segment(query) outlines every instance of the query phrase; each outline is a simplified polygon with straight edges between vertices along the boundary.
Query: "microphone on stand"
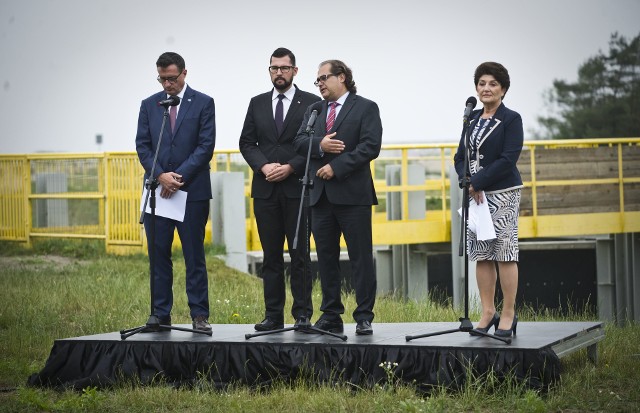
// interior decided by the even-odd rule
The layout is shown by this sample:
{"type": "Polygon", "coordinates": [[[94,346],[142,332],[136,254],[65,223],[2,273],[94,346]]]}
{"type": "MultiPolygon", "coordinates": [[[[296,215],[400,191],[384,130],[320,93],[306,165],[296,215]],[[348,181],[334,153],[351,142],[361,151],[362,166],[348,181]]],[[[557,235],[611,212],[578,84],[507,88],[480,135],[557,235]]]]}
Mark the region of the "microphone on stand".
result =
{"type": "Polygon", "coordinates": [[[310,131],[313,127],[315,123],[320,109],[322,104],[322,102],[318,102],[312,105],[312,111],[306,126],[305,133],[309,133],[310,131]]]}
{"type": "Polygon", "coordinates": [[[473,96],[468,98],[465,104],[466,105],[463,117],[463,123],[466,125],[468,123],[468,119],[471,113],[475,107],[477,103],[477,99],[473,96]]]}
{"type": "Polygon", "coordinates": [[[176,106],[180,104],[180,98],[177,96],[173,96],[173,95],[166,99],[158,102],[157,105],[159,106],[163,106],[166,108],[170,106],[176,106]]]}

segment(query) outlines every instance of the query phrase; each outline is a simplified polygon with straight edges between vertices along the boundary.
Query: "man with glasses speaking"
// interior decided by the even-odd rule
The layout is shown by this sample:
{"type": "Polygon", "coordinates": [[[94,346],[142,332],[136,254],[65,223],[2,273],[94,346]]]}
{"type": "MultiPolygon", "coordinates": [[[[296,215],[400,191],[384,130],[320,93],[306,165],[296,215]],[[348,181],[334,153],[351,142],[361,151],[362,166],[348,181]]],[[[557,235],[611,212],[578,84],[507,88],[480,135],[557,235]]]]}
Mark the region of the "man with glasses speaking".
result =
{"type": "Polygon", "coordinates": [[[373,334],[372,324],[376,290],[376,279],[373,261],[371,216],[372,206],[378,204],[369,163],[379,155],[382,138],[382,125],[377,104],[356,94],[356,88],[351,69],[340,60],[328,60],[320,64],[315,84],[324,99],[315,124],[313,140],[305,131],[308,120],[315,105],[307,109],[302,125],[294,142],[294,147],[299,154],[306,154],[310,144],[312,153],[311,172],[314,176],[314,185],[309,196],[312,214],[312,231],[316,246],[323,298],[320,309],[323,313],[314,326],[320,329],[337,333],[343,332],[343,322],[341,317],[345,309],[341,300],[340,245],[340,235],[345,236],[353,279],[355,283],[356,305],[352,315],[357,324],[355,332],[359,335],[373,334]]]}
{"type": "Polygon", "coordinates": [[[154,290],[154,311],[161,325],[171,325],[173,273],[171,249],[176,227],[181,241],[186,268],[186,291],[194,330],[211,331],[209,321],[208,277],[205,260],[204,246],[205,228],[208,218],[210,200],[212,196],[209,163],[213,155],[216,134],[214,99],[191,88],[185,83],[187,72],[184,59],[176,53],[168,52],[161,55],[156,62],[158,75],[157,79],[163,90],[142,101],[139,114],[136,142],[138,157],[145,170],[145,178],[156,178],[159,184],[160,197],[170,199],[181,190],[187,193],[183,222],[160,216],[155,217],[155,240],[150,239],[151,218],[147,215],[144,220],[149,252],[155,247],[154,290]],[[176,95],[180,104],[170,106],[169,118],[165,125],[153,177],[149,177],[158,145],[161,126],[165,110],[162,106],[172,99],[176,104],[176,95]]]}
{"type": "Polygon", "coordinates": [[[251,194],[258,231],[264,254],[261,274],[264,288],[265,314],[264,320],[254,326],[257,331],[267,331],[284,328],[284,308],[286,296],[283,251],[284,242],[286,238],[291,259],[290,283],[293,301],[291,311],[296,324],[310,320],[313,311],[311,295],[312,286],[310,269],[308,267],[308,280],[304,279],[304,266],[309,263],[305,258],[303,248],[291,249],[295,235],[302,186],[299,179],[304,175],[306,158],[295,153],[292,143],[307,107],[321,99],[317,96],[300,90],[292,82],[298,71],[294,54],[286,48],[278,48],[271,55],[268,70],[273,89],[251,99],[239,141],[240,151],[253,171],[251,194]]]}

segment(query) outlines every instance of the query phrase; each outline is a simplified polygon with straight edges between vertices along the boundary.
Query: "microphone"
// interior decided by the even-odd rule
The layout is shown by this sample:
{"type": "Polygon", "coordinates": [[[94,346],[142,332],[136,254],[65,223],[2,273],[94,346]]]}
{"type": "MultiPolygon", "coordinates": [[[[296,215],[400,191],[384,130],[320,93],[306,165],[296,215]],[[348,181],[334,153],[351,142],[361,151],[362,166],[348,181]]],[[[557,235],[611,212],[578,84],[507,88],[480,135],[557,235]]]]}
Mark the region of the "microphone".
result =
{"type": "Polygon", "coordinates": [[[466,105],[463,117],[463,123],[466,124],[468,123],[468,119],[471,113],[475,107],[477,103],[477,99],[473,96],[468,98],[465,104],[466,105]]]}
{"type": "Polygon", "coordinates": [[[165,108],[169,106],[175,106],[179,105],[181,99],[177,96],[173,96],[173,95],[168,98],[169,99],[162,100],[157,103],[158,106],[164,106],[165,108]]]}
{"type": "Polygon", "coordinates": [[[309,133],[310,131],[313,127],[316,121],[318,115],[319,107],[321,106],[321,102],[319,102],[320,104],[319,106],[318,103],[312,105],[313,107],[312,111],[306,126],[305,133],[309,133]]]}

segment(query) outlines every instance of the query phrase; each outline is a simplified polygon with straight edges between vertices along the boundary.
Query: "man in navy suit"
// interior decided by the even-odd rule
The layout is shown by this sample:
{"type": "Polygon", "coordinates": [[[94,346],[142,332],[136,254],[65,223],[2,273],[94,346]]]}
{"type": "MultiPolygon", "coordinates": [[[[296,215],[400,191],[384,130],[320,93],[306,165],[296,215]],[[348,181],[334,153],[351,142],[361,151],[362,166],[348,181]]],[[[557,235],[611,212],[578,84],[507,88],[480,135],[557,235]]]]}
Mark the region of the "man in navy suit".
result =
{"type": "Polygon", "coordinates": [[[258,231],[264,254],[262,274],[264,288],[265,316],[263,321],[254,326],[259,332],[284,328],[285,282],[283,248],[286,236],[291,262],[290,282],[293,301],[291,312],[297,323],[310,319],[313,312],[311,293],[312,285],[309,265],[305,281],[305,250],[300,246],[294,251],[292,245],[294,240],[302,188],[299,180],[304,175],[305,159],[294,151],[292,143],[307,107],[321,99],[317,96],[300,90],[292,82],[298,71],[294,54],[286,48],[278,48],[271,54],[269,69],[273,89],[251,99],[239,141],[240,151],[254,172],[251,193],[258,231]]]}
{"type": "Polygon", "coordinates": [[[382,126],[377,104],[356,94],[356,88],[351,69],[339,60],[329,60],[320,64],[316,83],[324,100],[315,127],[316,134],[311,138],[304,132],[313,107],[307,109],[302,125],[294,142],[294,147],[299,154],[306,154],[310,144],[312,153],[311,170],[315,176],[313,189],[310,194],[312,210],[312,230],[316,246],[323,297],[321,307],[323,314],[314,326],[320,329],[337,333],[343,332],[343,322],[340,315],[344,313],[344,306],[341,301],[341,283],[339,263],[340,251],[340,234],[344,236],[355,282],[356,306],[352,316],[357,323],[356,334],[363,335],[373,334],[372,322],[376,290],[376,277],[373,263],[371,209],[377,200],[369,163],[379,155],[382,137],[382,126]]]}
{"type": "Polygon", "coordinates": [[[205,228],[208,218],[210,201],[212,197],[209,163],[213,155],[215,140],[215,106],[212,98],[189,87],[185,82],[187,72],[184,59],[176,53],[166,52],[159,57],[156,63],[158,74],[157,79],[164,89],[141,102],[136,139],[136,147],[139,159],[145,170],[145,178],[157,179],[161,198],[170,199],[177,190],[187,192],[186,208],[183,222],[155,216],[155,240],[150,239],[149,230],[151,216],[147,214],[144,220],[149,252],[155,247],[154,290],[154,310],[160,325],[171,325],[173,270],[171,248],[176,227],[181,241],[186,269],[186,291],[194,330],[211,331],[209,322],[208,277],[205,260],[204,245],[205,228]],[[149,177],[157,147],[165,109],[157,103],[171,96],[180,97],[180,104],[173,107],[163,133],[153,177],[149,177]]]}

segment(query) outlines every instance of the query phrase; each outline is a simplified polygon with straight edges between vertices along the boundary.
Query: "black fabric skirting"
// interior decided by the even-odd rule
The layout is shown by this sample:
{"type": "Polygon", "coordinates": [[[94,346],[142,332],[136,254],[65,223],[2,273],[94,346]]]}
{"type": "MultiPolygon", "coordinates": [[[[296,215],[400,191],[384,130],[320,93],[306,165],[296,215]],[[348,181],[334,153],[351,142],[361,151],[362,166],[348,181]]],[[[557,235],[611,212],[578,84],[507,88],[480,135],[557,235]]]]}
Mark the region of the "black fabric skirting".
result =
{"type": "MultiPolygon", "coordinates": [[[[268,340],[225,341],[203,340],[186,341],[156,340],[126,340],[72,339],[56,340],[43,370],[29,377],[28,384],[63,389],[82,389],[88,386],[109,387],[117,383],[130,381],[143,384],[165,383],[177,386],[191,386],[204,379],[221,389],[233,383],[251,386],[267,386],[275,381],[289,381],[305,376],[316,382],[344,382],[363,387],[386,383],[389,379],[414,385],[425,392],[437,384],[456,389],[463,386],[469,377],[493,372],[499,378],[512,377],[534,389],[545,389],[560,378],[560,360],[550,347],[532,348],[495,344],[489,339],[478,339],[488,343],[487,347],[430,346],[423,340],[398,345],[345,343],[333,338],[323,338],[321,342],[306,343],[294,342],[274,342],[275,335],[268,340]],[[382,367],[381,363],[391,363],[392,376],[382,367]]],[[[290,334],[300,337],[303,333],[280,333],[279,340],[290,334]]],[[[462,333],[464,341],[469,339],[467,334],[462,333]]],[[[152,333],[157,337],[162,337],[162,333],[152,333]]]]}

